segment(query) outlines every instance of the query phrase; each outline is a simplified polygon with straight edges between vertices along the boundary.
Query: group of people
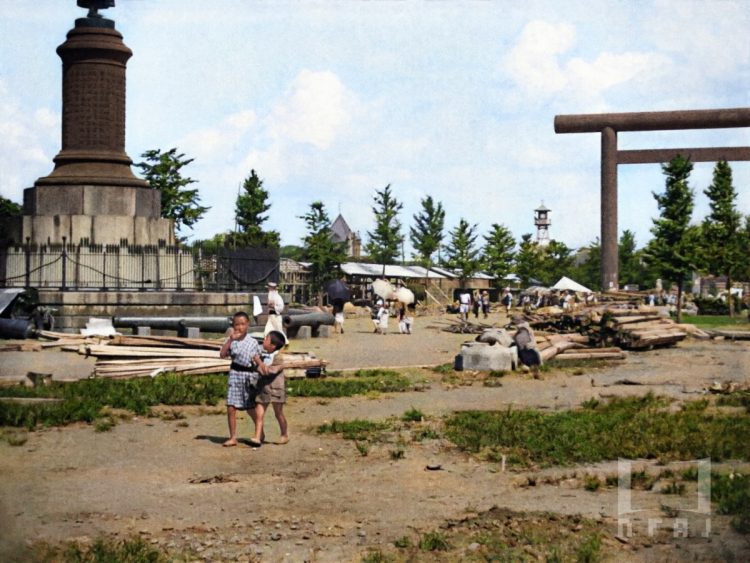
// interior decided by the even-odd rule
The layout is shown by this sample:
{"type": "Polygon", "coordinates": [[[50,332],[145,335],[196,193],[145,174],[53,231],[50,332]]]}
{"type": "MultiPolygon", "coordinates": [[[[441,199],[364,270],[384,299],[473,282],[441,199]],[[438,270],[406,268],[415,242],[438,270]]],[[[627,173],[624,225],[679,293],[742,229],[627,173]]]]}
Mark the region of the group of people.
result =
{"type": "Polygon", "coordinates": [[[277,283],[269,282],[267,286],[268,291],[267,304],[268,319],[265,328],[263,341],[259,344],[255,338],[249,335],[250,317],[246,312],[241,311],[234,314],[228,335],[220,350],[220,358],[231,358],[226,401],[229,437],[223,444],[226,448],[238,445],[237,422],[237,410],[246,410],[254,424],[254,436],[248,441],[252,447],[260,447],[265,440],[264,415],[271,404],[280,430],[279,444],[286,444],[289,440],[288,425],[283,409],[286,399],[286,389],[282,366],[274,365],[275,354],[284,347],[287,341],[283,330],[282,315],[284,303],[278,292],[277,283]]]}
{"type": "Polygon", "coordinates": [[[479,318],[480,310],[486,320],[490,311],[490,296],[487,290],[480,292],[476,290],[473,292],[465,291],[459,294],[459,314],[463,321],[468,320],[469,312],[473,312],[475,318],[479,318]]]}
{"type": "MultiPolygon", "coordinates": [[[[383,298],[378,298],[375,304],[373,311],[372,319],[374,326],[374,332],[377,334],[386,334],[388,329],[389,319],[391,315],[390,308],[383,298]]],[[[401,334],[412,334],[413,318],[410,308],[407,304],[399,302],[397,311],[399,332],[401,334]]]]}

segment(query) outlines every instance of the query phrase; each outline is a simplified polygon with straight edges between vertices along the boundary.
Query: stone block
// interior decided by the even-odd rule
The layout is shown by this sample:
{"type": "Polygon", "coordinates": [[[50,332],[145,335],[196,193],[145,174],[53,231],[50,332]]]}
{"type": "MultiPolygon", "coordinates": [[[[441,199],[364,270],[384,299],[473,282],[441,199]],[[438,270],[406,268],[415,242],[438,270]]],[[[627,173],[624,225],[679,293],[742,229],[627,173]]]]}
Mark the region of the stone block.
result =
{"type": "Polygon", "coordinates": [[[512,371],[517,363],[517,353],[515,347],[511,348],[479,342],[473,342],[463,346],[460,353],[461,359],[462,370],[490,371],[512,371]]]}
{"type": "Polygon", "coordinates": [[[312,336],[312,328],[309,326],[302,326],[298,328],[295,339],[310,339],[312,336]]]}
{"type": "Polygon", "coordinates": [[[83,186],[83,214],[95,216],[104,215],[126,216],[133,217],[136,213],[136,188],[125,186],[87,186],[83,186]]]}
{"type": "Polygon", "coordinates": [[[185,338],[194,338],[196,339],[201,338],[200,328],[198,327],[181,326],[178,330],[178,336],[185,338]]]}
{"type": "Polygon", "coordinates": [[[135,334],[139,336],[151,336],[151,327],[149,326],[139,326],[134,328],[134,334],[135,334]]]}
{"type": "Polygon", "coordinates": [[[320,338],[330,338],[333,333],[333,327],[329,325],[320,325],[317,330],[316,336],[320,338]]]}

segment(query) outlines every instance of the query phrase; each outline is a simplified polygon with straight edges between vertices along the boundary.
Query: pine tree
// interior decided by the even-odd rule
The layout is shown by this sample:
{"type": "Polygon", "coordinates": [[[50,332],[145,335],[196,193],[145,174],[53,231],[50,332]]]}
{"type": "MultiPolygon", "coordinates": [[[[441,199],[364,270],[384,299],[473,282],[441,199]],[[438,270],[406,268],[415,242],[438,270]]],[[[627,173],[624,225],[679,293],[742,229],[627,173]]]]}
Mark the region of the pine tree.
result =
{"type": "Polygon", "coordinates": [[[143,174],[152,189],[159,189],[161,197],[161,216],[173,220],[176,232],[180,233],[183,227],[192,228],[210,208],[199,205],[200,197],[197,189],[186,189],[190,184],[197,183],[193,178],[182,176],[182,169],[191,163],[194,159],[185,159],[185,153],[178,154],[176,147],[164,152],[158,149],[147,151],[141,155],[145,160],[136,164],[143,174]]]}
{"type": "Polygon", "coordinates": [[[688,184],[688,179],[693,167],[689,160],[677,154],[668,164],[662,165],[663,172],[666,177],[665,193],[660,194],[653,192],[660,211],[660,217],[653,220],[652,233],[655,237],[650,241],[646,254],[647,260],[663,279],[675,283],[678,288],[677,311],[677,321],[682,322],[682,287],[684,282],[689,279],[695,268],[697,243],[696,229],[690,225],[694,202],[694,195],[688,184]]]}
{"type": "Polygon", "coordinates": [[[238,230],[228,237],[230,243],[236,246],[278,248],[280,243],[280,234],[276,231],[264,231],[262,225],[269,218],[265,215],[270,209],[271,205],[268,201],[268,192],[263,187],[263,180],[259,178],[255,170],[251,168],[251,174],[243,181],[242,190],[236,200],[235,213],[238,230]]]}
{"type": "Polygon", "coordinates": [[[568,276],[571,272],[574,259],[572,255],[572,250],[563,243],[555,240],[551,240],[548,245],[540,249],[542,262],[539,272],[539,279],[546,285],[552,285],[558,281],[562,276],[568,276]]]}
{"type": "Polygon", "coordinates": [[[726,276],[726,286],[730,317],[734,315],[734,301],[731,297],[732,280],[736,279],[750,250],[743,242],[742,229],[742,217],[736,207],[737,193],[733,185],[731,168],[726,161],[718,161],[713,172],[713,183],[703,192],[709,198],[710,212],[702,224],[700,250],[702,264],[709,273],[718,276],[726,276]]]}
{"type": "Polygon", "coordinates": [[[500,287],[513,269],[513,263],[515,255],[515,249],[516,243],[509,229],[503,225],[495,223],[491,227],[490,232],[484,237],[485,243],[483,250],[483,262],[485,270],[494,277],[496,286],[500,287]]]}
{"type": "Polygon", "coordinates": [[[331,221],[322,202],[316,201],[311,203],[308,212],[303,216],[298,217],[305,221],[307,233],[303,240],[304,244],[304,254],[305,260],[310,262],[310,279],[312,290],[321,293],[326,282],[339,276],[340,265],[346,260],[346,244],[342,242],[335,242],[332,238],[331,221]]]}
{"type": "Polygon", "coordinates": [[[403,205],[392,196],[389,183],[382,191],[376,191],[374,198],[375,206],[371,208],[375,217],[376,226],[372,232],[368,231],[369,240],[366,246],[366,251],[372,260],[383,265],[383,271],[386,264],[393,264],[398,256],[404,239],[401,233],[401,224],[398,219],[398,215],[403,205]]]}
{"type": "Polygon", "coordinates": [[[598,236],[594,241],[590,242],[589,245],[579,250],[578,253],[579,264],[573,267],[574,279],[585,286],[590,287],[595,287],[601,282],[601,246],[598,236]]]}
{"type": "Polygon", "coordinates": [[[428,268],[432,265],[432,256],[439,249],[444,237],[443,231],[444,227],[445,211],[439,201],[436,205],[431,195],[426,198],[421,200],[422,208],[421,212],[413,216],[415,226],[410,228],[410,240],[415,250],[414,257],[424,266],[428,268]]]}
{"type": "Polygon", "coordinates": [[[522,285],[527,286],[531,284],[533,280],[543,276],[543,267],[544,263],[543,252],[537,242],[532,239],[532,235],[528,233],[523,235],[517,252],[515,258],[515,273],[519,278],[522,285]]]}
{"type": "Polygon", "coordinates": [[[458,272],[462,287],[466,281],[472,277],[481,267],[481,261],[479,258],[479,252],[475,245],[478,236],[476,232],[477,225],[470,225],[465,219],[461,218],[457,227],[450,232],[450,241],[445,249],[445,257],[443,265],[458,272]]]}
{"type": "Polygon", "coordinates": [[[637,283],[639,275],[639,265],[640,259],[637,253],[635,235],[631,230],[625,230],[622,234],[618,245],[619,271],[619,279],[622,284],[630,284],[637,283]]]}

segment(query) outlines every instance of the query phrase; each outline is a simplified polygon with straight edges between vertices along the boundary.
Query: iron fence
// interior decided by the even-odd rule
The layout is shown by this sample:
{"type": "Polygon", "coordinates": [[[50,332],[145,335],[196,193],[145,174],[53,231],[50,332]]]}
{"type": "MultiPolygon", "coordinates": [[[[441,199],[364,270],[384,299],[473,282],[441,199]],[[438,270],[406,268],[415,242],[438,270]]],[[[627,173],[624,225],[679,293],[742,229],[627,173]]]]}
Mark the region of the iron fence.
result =
{"type": "Polygon", "coordinates": [[[186,247],[159,245],[125,245],[57,244],[41,245],[28,244],[0,248],[0,287],[29,287],[66,290],[201,291],[255,291],[269,281],[279,281],[279,255],[276,249],[254,248],[206,248],[202,246],[186,247]]]}

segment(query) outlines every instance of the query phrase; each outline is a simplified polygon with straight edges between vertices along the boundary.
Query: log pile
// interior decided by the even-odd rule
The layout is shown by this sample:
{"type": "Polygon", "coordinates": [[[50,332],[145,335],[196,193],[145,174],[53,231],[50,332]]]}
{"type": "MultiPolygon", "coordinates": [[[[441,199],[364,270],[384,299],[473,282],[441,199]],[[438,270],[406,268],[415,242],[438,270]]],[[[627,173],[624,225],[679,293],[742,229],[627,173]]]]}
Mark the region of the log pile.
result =
{"type": "Polygon", "coordinates": [[[668,318],[660,317],[656,311],[649,309],[632,309],[607,306],[586,307],[577,311],[548,314],[527,314],[526,318],[534,329],[551,333],[566,334],[577,333],[594,346],[598,348],[617,347],[628,350],[641,350],[661,346],[670,346],[686,338],[689,334],[697,338],[710,338],[709,334],[691,325],[678,324],[668,318]]]}

